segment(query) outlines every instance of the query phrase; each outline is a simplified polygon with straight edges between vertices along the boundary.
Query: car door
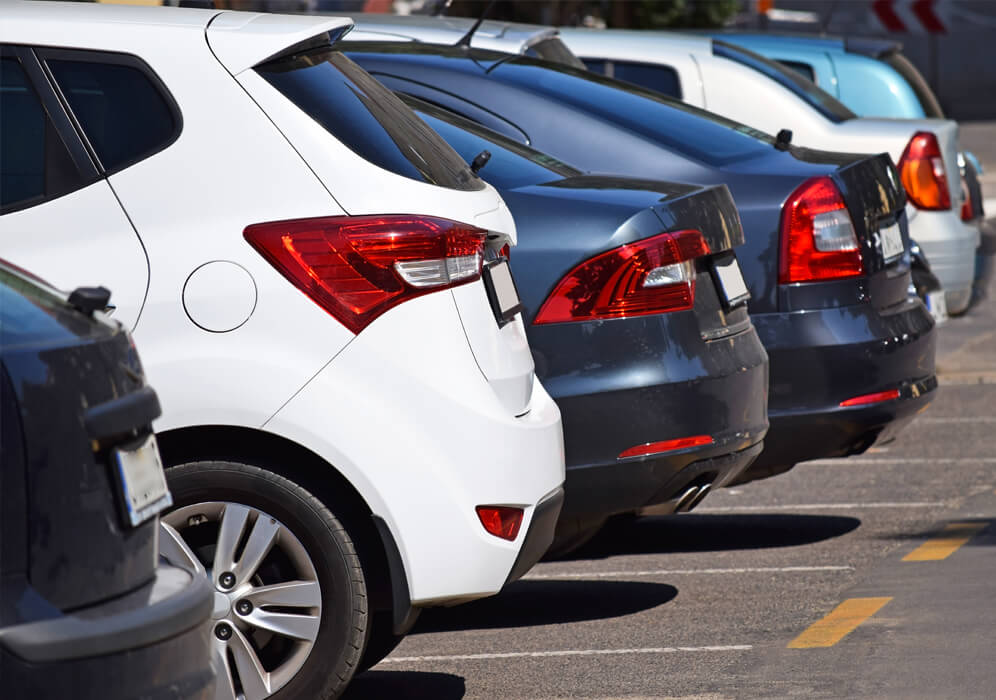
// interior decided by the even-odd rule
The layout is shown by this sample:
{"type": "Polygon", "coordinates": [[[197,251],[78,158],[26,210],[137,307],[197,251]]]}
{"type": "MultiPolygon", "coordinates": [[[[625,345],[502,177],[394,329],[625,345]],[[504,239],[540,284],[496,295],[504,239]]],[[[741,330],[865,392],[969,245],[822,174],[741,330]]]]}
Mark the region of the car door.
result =
{"type": "Polygon", "coordinates": [[[149,263],[142,244],[106,177],[107,169],[96,154],[94,141],[86,137],[78,127],[92,122],[95,112],[109,114],[112,108],[98,83],[82,85],[71,79],[57,94],[60,84],[42,52],[19,46],[2,46],[0,73],[0,98],[3,102],[3,118],[0,122],[0,249],[6,259],[47,279],[52,284],[67,291],[79,286],[103,285],[111,290],[115,318],[131,329],[136,325],[145,299],[149,278],[149,263]],[[78,97],[84,93],[93,103],[85,110],[78,97]]]}

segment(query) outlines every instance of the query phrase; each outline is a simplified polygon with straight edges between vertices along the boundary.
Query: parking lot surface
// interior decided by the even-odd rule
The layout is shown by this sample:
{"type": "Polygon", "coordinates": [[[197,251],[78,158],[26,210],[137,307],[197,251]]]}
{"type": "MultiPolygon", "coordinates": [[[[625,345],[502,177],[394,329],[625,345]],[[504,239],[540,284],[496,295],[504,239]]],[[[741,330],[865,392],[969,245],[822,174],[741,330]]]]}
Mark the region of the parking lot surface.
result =
{"type": "Polygon", "coordinates": [[[785,475],[712,494],[693,514],[616,521],[570,560],[542,563],[499,596],[455,608],[428,610],[393,654],[353,683],[347,698],[693,698],[697,700],[750,697],[992,698],[996,687],[991,630],[996,626],[996,525],[996,307],[991,302],[991,298],[939,329],[938,365],[941,388],[935,401],[896,441],[851,458],[804,463],[785,475]]]}

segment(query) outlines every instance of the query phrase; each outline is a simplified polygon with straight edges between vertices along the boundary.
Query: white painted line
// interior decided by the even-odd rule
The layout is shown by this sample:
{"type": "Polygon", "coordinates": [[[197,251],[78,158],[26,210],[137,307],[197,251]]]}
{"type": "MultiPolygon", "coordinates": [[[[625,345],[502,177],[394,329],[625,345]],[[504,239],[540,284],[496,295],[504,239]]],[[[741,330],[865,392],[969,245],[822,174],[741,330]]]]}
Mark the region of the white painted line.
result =
{"type": "Polygon", "coordinates": [[[871,502],[869,503],[840,503],[780,504],[749,506],[711,507],[700,507],[695,509],[694,513],[719,513],[785,511],[804,510],[851,510],[901,508],[922,508],[947,507],[952,504],[945,502],[871,502]]]}
{"type": "Polygon", "coordinates": [[[671,569],[630,571],[587,572],[572,572],[541,574],[527,574],[522,580],[572,579],[617,578],[681,575],[747,574],[754,573],[791,573],[853,571],[855,567],[846,565],[829,565],[825,566],[753,567],[737,568],[671,569]]]}
{"type": "Polygon", "coordinates": [[[901,463],[916,464],[959,464],[996,463],[996,457],[958,458],[923,458],[895,456],[897,457],[878,457],[862,458],[854,457],[846,458],[813,460],[804,464],[841,466],[854,465],[895,464],[901,463]]]}
{"type": "Polygon", "coordinates": [[[494,653],[489,653],[458,655],[444,655],[397,657],[386,657],[380,664],[395,663],[413,663],[429,661],[434,662],[442,661],[487,660],[526,658],[613,655],[644,654],[661,654],[685,652],[716,652],[747,651],[752,650],[753,645],[729,645],[727,646],[667,647],[616,649],[554,650],[550,651],[494,653]]]}
{"type": "Polygon", "coordinates": [[[978,417],[924,417],[916,419],[916,423],[940,424],[975,423],[996,423],[996,417],[984,416],[978,417]]]}

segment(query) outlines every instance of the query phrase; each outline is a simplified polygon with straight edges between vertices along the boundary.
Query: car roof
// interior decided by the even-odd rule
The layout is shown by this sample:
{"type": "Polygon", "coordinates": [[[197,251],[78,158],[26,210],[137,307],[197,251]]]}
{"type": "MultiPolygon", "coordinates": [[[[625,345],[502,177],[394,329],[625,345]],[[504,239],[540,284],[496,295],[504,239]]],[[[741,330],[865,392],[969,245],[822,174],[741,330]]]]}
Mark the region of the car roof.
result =
{"type": "Polygon", "coordinates": [[[701,52],[710,53],[712,49],[712,37],[708,36],[667,31],[611,29],[597,29],[560,27],[559,29],[563,37],[569,37],[571,45],[579,47],[583,41],[596,42],[600,48],[617,44],[621,47],[641,43],[648,44],[666,40],[670,47],[684,49],[690,52],[701,52]]]}
{"type": "Polygon", "coordinates": [[[0,3],[0,41],[84,48],[99,47],[114,51],[114,45],[107,45],[114,37],[152,28],[157,32],[177,32],[202,41],[205,34],[218,59],[234,74],[265,60],[287,48],[325,32],[341,31],[353,24],[348,18],[223,11],[193,8],[138,6],[46,1],[34,2],[0,3]]]}
{"type": "MultiPolygon", "coordinates": [[[[360,13],[351,15],[356,26],[353,34],[347,38],[357,40],[369,40],[369,34],[382,34],[395,40],[405,39],[435,44],[453,44],[465,35],[475,23],[476,19],[465,17],[414,15],[399,15],[360,13]]],[[[519,53],[540,41],[558,35],[558,30],[554,27],[493,20],[485,20],[474,34],[471,43],[472,47],[519,53]]]]}

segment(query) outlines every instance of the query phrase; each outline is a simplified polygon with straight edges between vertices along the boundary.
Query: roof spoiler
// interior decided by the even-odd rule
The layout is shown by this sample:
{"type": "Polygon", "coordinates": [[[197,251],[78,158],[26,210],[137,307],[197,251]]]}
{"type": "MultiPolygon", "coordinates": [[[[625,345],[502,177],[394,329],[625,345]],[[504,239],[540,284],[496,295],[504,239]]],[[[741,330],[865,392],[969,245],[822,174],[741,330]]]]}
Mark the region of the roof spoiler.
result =
{"type": "Polygon", "coordinates": [[[877,59],[884,59],[891,55],[899,52],[902,48],[902,43],[893,40],[858,37],[849,37],[844,39],[844,47],[847,52],[863,55],[877,59]]]}
{"type": "Polygon", "coordinates": [[[233,76],[257,65],[313,49],[332,45],[353,28],[353,21],[346,17],[322,17],[233,12],[222,12],[215,16],[209,24],[206,33],[208,44],[218,59],[233,76]]]}

